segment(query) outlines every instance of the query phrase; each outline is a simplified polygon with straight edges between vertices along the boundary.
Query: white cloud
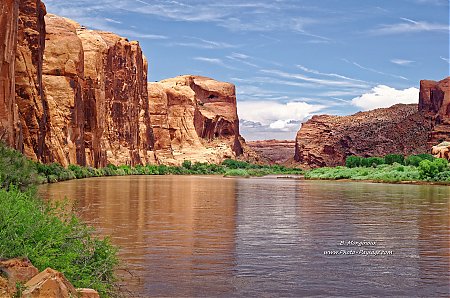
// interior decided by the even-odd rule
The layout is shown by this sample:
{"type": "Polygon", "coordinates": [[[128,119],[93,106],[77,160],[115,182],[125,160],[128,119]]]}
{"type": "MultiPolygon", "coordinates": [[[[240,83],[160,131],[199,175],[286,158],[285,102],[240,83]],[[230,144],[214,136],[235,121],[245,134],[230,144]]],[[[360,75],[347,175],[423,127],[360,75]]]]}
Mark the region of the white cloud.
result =
{"type": "Polygon", "coordinates": [[[360,65],[359,63],[350,61],[344,58],[340,60],[342,60],[343,61],[353,65],[361,69],[365,70],[382,75],[387,76],[393,77],[394,78],[398,78],[404,80],[408,80],[407,78],[402,76],[393,74],[387,73],[371,68],[360,65]]]}
{"type": "Polygon", "coordinates": [[[335,86],[344,87],[361,88],[365,88],[369,87],[367,84],[362,82],[358,83],[354,81],[344,80],[336,80],[322,79],[310,77],[302,74],[297,74],[285,72],[280,70],[266,69],[262,69],[261,72],[282,77],[280,78],[294,79],[307,82],[314,84],[325,86],[335,86]]]}
{"type": "Polygon", "coordinates": [[[392,63],[403,66],[407,65],[411,65],[410,64],[415,62],[416,61],[401,59],[394,59],[390,60],[392,63]]]}
{"type": "Polygon", "coordinates": [[[371,91],[360,96],[352,99],[352,104],[365,110],[369,110],[379,108],[386,108],[399,103],[408,104],[418,103],[419,93],[419,89],[413,87],[406,89],[402,90],[398,90],[394,88],[387,86],[383,85],[379,85],[371,89],[371,91]]]}
{"type": "Polygon", "coordinates": [[[444,61],[445,61],[450,64],[450,59],[449,58],[441,57],[440,58],[444,61]]]}
{"type": "Polygon", "coordinates": [[[410,33],[423,32],[449,32],[450,26],[447,24],[430,23],[425,21],[417,21],[406,18],[400,18],[404,21],[403,23],[389,24],[381,25],[379,28],[372,30],[372,33],[381,35],[398,34],[410,33]]]}
{"type": "Polygon", "coordinates": [[[235,48],[239,46],[231,44],[225,42],[215,41],[208,40],[196,37],[185,37],[187,38],[195,41],[179,42],[174,42],[167,45],[172,46],[181,46],[197,48],[208,49],[218,49],[235,48]]]}
{"type": "Polygon", "coordinates": [[[302,65],[297,65],[297,67],[305,72],[315,74],[324,76],[333,77],[346,80],[360,82],[367,83],[367,82],[362,80],[350,78],[345,76],[333,73],[325,73],[312,69],[310,69],[302,65]]]}
{"type": "Polygon", "coordinates": [[[231,69],[235,69],[235,68],[228,65],[224,63],[221,59],[217,58],[199,57],[194,57],[193,59],[195,60],[204,62],[212,64],[226,68],[231,69]]]}
{"type": "Polygon", "coordinates": [[[276,101],[238,101],[238,108],[239,118],[242,120],[249,121],[253,123],[259,123],[263,126],[267,126],[269,129],[283,131],[297,131],[299,128],[299,123],[309,117],[314,113],[323,109],[327,106],[321,105],[311,104],[304,102],[289,102],[284,104],[276,101]]]}

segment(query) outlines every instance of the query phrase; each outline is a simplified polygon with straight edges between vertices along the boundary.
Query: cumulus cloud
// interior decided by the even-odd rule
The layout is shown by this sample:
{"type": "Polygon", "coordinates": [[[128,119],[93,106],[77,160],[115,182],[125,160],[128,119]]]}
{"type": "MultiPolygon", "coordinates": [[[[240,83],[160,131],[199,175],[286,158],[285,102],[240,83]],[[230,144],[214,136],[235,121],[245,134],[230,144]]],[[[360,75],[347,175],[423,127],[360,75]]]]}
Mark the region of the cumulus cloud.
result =
{"type": "Polygon", "coordinates": [[[238,110],[240,119],[253,123],[259,123],[268,129],[283,131],[296,131],[299,129],[300,123],[314,113],[326,107],[322,105],[311,104],[304,102],[290,102],[283,104],[283,103],[268,101],[244,101],[242,102],[238,102],[238,110]]]}
{"type": "Polygon", "coordinates": [[[352,99],[352,104],[365,110],[369,110],[379,108],[384,108],[389,107],[393,105],[401,103],[406,104],[418,103],[419,89],[413,87],[402,90],[400,90],[387,86],[383,85],[379,85],[372,88],[371,91],[360,96],[352,99]]]}

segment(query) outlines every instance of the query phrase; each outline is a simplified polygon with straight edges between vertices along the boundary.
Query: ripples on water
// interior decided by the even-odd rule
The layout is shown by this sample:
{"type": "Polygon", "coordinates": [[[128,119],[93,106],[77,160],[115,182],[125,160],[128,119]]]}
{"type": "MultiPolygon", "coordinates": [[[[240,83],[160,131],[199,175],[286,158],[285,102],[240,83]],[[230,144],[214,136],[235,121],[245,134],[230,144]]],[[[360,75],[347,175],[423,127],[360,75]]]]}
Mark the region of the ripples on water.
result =
{"type": "Polygon", "coordinates": [[[449,207],[450,187],[420,185],[399,185],[288,180],[269,178],[240,179],[202,176],[128,176],[77,180],[43,186],[40,190],[45,197],[60,198],[66,196],[75,203],[84,219],[98,228],[99,233],[112,236],[113,242],[121,247],[120,256],[132,276],[124,271],[118,271],[124,280],[125,287],[138,297],[165,296],[252,296],[256,297],[343,296],[359,296],[450,297],[449,207]],[[392,251],[392,255],[365,256],[361,255],[325,255],[324,251],[360,251],[392,251]],[[340,246],[341,241],[376,241],[376,246],[340,246]]]}

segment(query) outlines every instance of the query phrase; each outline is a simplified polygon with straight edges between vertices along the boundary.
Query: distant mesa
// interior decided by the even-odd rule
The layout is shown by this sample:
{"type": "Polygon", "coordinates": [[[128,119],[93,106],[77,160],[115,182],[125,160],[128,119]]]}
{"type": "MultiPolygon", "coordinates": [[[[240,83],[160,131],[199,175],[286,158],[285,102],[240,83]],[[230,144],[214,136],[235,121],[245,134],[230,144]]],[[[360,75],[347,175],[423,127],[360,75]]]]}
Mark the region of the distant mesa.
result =
{"type": "Polygon", "coordinates": [[[302,125],[301,129],[297,133],[295,149],[295,161],[304,167],[318,167],[343,165],[347,156],[351,155],[364,156],[382,156],[392,153],[400,153],[406,155],[420,153],[431,153],[431,147],[445,140],[450,140],[450,91],[449,87],[450,77],[438,82],[425,80],[420,82],[420,89],[419,104],[406,105],[401,104],[386,108],[364,112],[360,112],[350,116],[334,116],[324,115],[314,116],[302,125]]]}

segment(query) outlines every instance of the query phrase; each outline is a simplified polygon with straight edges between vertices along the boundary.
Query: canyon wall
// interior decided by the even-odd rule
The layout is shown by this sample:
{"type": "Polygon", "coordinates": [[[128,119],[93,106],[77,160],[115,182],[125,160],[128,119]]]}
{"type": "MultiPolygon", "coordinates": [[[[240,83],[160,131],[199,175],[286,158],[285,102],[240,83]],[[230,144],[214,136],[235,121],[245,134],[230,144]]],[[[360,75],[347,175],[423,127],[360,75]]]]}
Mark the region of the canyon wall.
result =
{"type": "Polygon", "coordinates": [[[49,151],[45,143],[46,132],[48,129],[48,110],[42,82],[42,73],[43,59],[45,44],[45,26],[44,17],[46,13],[46,9],[43,3],[39,0],[21,0],[19,4],[18,30],[17,41],[17,49],[15,55],[15,99],[19,108],[19,113],[23,139],[23,150],[26,155],[34,159],[42,159],[49,155],[49,151]]]}
{"type": "Polygon", "coordinates": [[[426,147],[431,125],[425,121],[423,116],[414,104],[410,105],[399,104],[391,107],[364,112],[360,112],[350,116],[338,116],[322,115],[314,116],[303,124],[297,135],[294,159],[304,167],[315,167],[343,165],[347,156],[351,155],[364,156],[382,156],[392,153],[411,154],[428,152],[431,148],[426,147]]]}
{"type": "Polygon", "coordinates": [[[179,164],[184,160],[193,160],[204,162],[218,163],[227,158],[234,158],[243,153],[242,145],[239,136],[239,125],[236,104],[235,86],[229,83],[220,82],[204,77],[187,75],[148,84],[150,117],[155,139],[155,155],[159,163],[179,164]]]}
{"type": "Polygon", "coordinates": [[[90,30],[69,19],[46,13],[46,8],[40,0],[5,0],[0,5],[2,11],[0,25],[5,28],[0,35],[0,117],[0,138],[33,159],[45,162],[58,162],[65,166],[72,164],[102,167],[109,163],[131,165],[153,163],[181,164],[183,160],[207,162],[220,162],[225,158],[235,158],[243,153],[245,144],[239,133],[235,91],[234,85],[196,76],[184,76],[153,83],[147,84],[147,62],[137,41],[130,41],[113,33],[90,30]]]}
{"type": "Polygon", "coordinates": [[[431,147],[441,142],[450,139],[450,76],[439,82],[423,80],[420,84],[419,105],[397,105],[384,109],[378,109],[343,117],[326,115],[314,116],[303,124],[296,137],[295,156],[295,161],[305,167],[315,167],[343,165],[347,156],[351,155],[364,156],[381,156],[392,153],[398,153],[406,155],[420,153],[431,153],[431,147]]]}
{"type": "Polygon", "coordinates": [[[433,146],[443,141],[450,141],[450,76],[438,82],[427,80],[422,80],[420,83],[419,106],[419,111],[423,112],[428,121],[432,125],[432,130],[430,131],[428,140],[429,146],[433,146]]]}
{"type": "Polygon", "coordinates": [[[9,145],[18,148],[22,148],[22,141],[20,123],[18,112],[18,108],[15,97],[15,56],[17,45],[18,19],[19,7],[19,0],[2,0],[0,4],[0,66],[0,139],[9,145]]]}
{"type": "Polygon", "coordinates": [[[256,152],[264,163],[277,164],[287,165],[291,165],[295,150],[295,140],[260,140],[258,141],[251,141],[247,142],[248,146],[256,152]]]}

